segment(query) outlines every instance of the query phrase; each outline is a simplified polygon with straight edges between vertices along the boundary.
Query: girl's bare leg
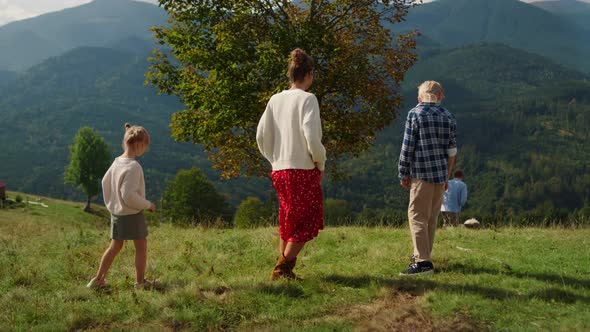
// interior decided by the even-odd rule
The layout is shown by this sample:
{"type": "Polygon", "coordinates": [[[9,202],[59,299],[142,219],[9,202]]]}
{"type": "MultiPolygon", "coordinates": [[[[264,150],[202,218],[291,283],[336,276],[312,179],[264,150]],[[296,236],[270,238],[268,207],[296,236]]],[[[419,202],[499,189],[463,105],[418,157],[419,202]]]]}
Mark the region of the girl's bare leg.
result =
{"type": "Polygon", "coordinates": [[[112,240],[110,245],[104,253],[101,259],[100,265],[97,273],[96,278],[101,281],[104,280],[105,277],[113,262],[115,258],[121,250],[123,248],[124,242],[123,240],[112,240]]]}
{"type": "Polygon", "coordinates": [[[134,243],[136,251],[135,255],[136,277],[136,282],[139,284],[143,283],[145,278],[145,274],[147,262],[147,239],[143,239],[141,240],[134,240],[134,243]]]}

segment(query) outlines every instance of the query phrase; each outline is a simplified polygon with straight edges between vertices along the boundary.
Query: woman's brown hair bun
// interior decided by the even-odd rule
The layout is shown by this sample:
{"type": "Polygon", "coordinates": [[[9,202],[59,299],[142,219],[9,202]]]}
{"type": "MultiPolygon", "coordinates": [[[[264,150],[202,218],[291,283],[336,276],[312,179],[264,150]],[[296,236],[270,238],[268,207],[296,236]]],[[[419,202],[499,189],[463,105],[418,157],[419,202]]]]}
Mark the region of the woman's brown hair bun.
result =
{"type": "Polygon", "coordinates": [[[295,64],[295,65],[299,65],[302,63],[303,63],[305,55],[304,51],[298,48],[292,51],[290,55],[292,60],[295,64]]]}
{"type": "Polygon", "coordinates": [[[305,76],[313,71],[313,61],[310,56],[307,55],[304,50],[297,48],[292,50],[290,54],[290,58],[287,75],[291,83],[296,82],[303,81],[305,78],[305,76]]]}
{"type": "Polygon", "coordinates": [[[131,128],[131,126],[129,123],[125,123],[124,127],[126,131],[127,130],[131,128]]]}

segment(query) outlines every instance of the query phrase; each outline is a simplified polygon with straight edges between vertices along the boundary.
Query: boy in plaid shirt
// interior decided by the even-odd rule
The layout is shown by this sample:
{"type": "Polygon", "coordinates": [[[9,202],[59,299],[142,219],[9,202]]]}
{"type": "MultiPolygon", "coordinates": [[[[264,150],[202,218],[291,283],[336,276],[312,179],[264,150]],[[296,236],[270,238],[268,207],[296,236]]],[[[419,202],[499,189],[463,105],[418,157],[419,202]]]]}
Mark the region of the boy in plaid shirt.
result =
{"type": "Polygon", "coordinates": [[[444,96],[444,92],[440,83],[433,81],[426,81],[419,86],[418,97],[419,104],[409,111],[405,127],[405,132],[399,162],[399,172],[400,184],[405,188],[410,190],[410,197],[408,211],[408,218],[414,246],[414,251],[409,268],[399,274],[406,276],[433,273],[434,267],[431,261],[431,256],[438,216],[442,204],[443,194],[446,189],[457,150],[456,135],[456,121],[453,115],[440,104],[444,96]]]}

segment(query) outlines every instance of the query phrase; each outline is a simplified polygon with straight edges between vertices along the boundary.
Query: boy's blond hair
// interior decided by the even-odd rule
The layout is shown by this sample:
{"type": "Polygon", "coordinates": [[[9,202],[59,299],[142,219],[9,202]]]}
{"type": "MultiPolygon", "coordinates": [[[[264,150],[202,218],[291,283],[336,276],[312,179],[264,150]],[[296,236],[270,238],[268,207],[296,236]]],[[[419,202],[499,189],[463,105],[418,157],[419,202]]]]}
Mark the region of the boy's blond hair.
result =
{"type": "Polygon", "coordinates": [[[418,88],[418,96],[421,98],[422,102],[440,102],[438,95],[443,93],[444,91],[440,83],[435,81],[424,81],[418,88]]]}

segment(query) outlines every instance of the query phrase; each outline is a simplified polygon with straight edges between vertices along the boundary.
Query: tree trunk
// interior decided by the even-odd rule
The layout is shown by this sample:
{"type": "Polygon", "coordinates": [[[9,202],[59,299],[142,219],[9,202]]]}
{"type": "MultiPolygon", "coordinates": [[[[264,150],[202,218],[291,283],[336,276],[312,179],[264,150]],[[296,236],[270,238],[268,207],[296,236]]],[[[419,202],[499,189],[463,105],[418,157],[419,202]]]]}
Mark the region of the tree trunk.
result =
{"type": "Polygon", "coordinates": [[[88,196],[87,201],[87,203],[84,209],[85,212],[92,212],[91,206],[89,205],[91,204],[90,201],[91,200],[90,196],[88,196]]]}

